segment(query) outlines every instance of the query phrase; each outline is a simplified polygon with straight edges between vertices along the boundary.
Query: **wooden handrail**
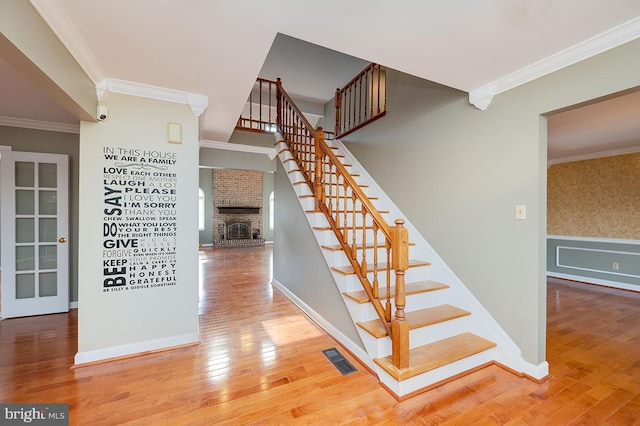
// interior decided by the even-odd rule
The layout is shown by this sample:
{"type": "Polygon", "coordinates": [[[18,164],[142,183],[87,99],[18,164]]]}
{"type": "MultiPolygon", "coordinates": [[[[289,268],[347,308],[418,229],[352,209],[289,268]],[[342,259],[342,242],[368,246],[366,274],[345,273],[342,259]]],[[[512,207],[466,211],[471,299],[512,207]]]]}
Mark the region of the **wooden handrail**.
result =
{"type": "Polygon", "coordinates": [[[276,84],[280,93],[288,102],[294,110],[295,112],[300,118],[303,123],[307,128],[314,139],[315,137],[315,130],[306,118],[286,91],[282,86],[281,78],[277,78],[276,84]]]}
{"type": "Polygon", "coordinates": [[[282,86],[281,80],[277,78],[277,122],[278,128],[315,200],[315,209],[325,215],[340,244],[354,272],[360,281],[367,296],[392,341],[392,358],[397,368],[407,368],[409,364],[409,328],[405,316],[405,301],[404,273],[408,266],[408,233],[402,220],[397,220],[394,228],[388,224],[334,152],[326,143],[322,127],[314,129],[282,86]],[[379,276],[382,272],[386,275],[386,290],[384,307],[379,298],[379,276]],[[391,271],[395,272],[395,312],[392,316],[391,295],[391,271]],[[378,259],[378,249],[386,250],[386,264],[378,259]],[[373,264],[368,264],[367,253],[369,246],[373,247],[373,264]],[[372,242],[368,244],[368,230],[372,235],[372,242]],[[369,281],[368,274],[373,274],[373,282],[369,281]],[[383,237],[384,242],[380,243],[378,236],[383,237]]]}

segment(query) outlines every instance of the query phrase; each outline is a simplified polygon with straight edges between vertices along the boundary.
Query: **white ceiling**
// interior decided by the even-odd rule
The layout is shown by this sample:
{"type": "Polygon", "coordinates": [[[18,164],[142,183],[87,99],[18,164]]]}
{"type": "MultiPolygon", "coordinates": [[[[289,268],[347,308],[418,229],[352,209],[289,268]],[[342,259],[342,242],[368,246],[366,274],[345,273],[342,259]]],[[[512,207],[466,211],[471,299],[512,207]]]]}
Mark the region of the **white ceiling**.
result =
{"type": "MultiPolygon", "coordinates": [[[[640,17],[640,0],[481,0],[465,1],[408,0],[392,2],[384,0],[324,0],[317,2],[286,0],[257,1],[191,0],[114,0],[106,1],[68,0],[29,0],[51,26],[95,83],[112,78],[207,95],[210,102],[202,120],[202,138],[212,140],[227,141],[257,76],[273,79],[281,76],[288,91],[299,98],[314,103],[323,103],[332,97],[336,87],[341,86],[367,63],[371,61],[467,92],[489,87],[530,65],[640,17]]],[[[638,125],[631,119],[638,110],[638,96],[604,105],[617,112],[626,109],[626,120],[619,114],[612,114],[608,124],[599,112],[598,132],[584,126],[597,122],[575,111],[549,118],[549,157],[580,155],[589,150],[615,149],[640,145],[638,125]]],[[[68,114],[49,105],[36,88],[0,61],[0,115],[65,123],[74,122],[68,114]]],[[[585,107],[585,114],[594,114],[595,106],[585,107]]]]}

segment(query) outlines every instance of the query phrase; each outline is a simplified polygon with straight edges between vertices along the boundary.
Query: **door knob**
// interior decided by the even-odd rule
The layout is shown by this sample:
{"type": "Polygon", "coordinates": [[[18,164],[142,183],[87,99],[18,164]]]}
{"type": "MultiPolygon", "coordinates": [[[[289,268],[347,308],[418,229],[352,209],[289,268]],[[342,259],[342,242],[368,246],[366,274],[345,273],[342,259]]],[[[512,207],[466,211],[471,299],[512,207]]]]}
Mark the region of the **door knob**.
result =
{"type": "Polygon", "coordinates": [[[68,240],[64,237],[60,237],[62,238],[59,238],[58,242],[61,243],[66,243],[67,241],[68,240]]]}

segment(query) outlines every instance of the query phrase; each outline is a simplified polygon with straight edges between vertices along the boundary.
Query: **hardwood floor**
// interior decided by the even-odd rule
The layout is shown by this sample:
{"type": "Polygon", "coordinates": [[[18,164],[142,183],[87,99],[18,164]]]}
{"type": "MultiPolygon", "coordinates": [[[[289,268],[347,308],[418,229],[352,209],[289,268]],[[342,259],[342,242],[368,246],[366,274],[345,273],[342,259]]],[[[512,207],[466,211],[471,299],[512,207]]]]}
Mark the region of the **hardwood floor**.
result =
{"type": "Polygon", "coordinates": [[[640,294],[579,284],[548,282],[547,357],[553,377],[541,385],[519,378],[494,365],[400,403],[382,388],[373,376],[271,285],[271,247],[249,249],[205,249],[201,251],[201,345],[188,347],[74,369],[70,369],[76,351],[77,312],[0,321],[0,401],[15,403],[65,403],[70,405],[70,425],[192,425],[298,424],[409,425],[413,424],[614,425],[640,425],[640,294]],[[343,377],[320,351],[336,346],[359,371],[343,377]]]}

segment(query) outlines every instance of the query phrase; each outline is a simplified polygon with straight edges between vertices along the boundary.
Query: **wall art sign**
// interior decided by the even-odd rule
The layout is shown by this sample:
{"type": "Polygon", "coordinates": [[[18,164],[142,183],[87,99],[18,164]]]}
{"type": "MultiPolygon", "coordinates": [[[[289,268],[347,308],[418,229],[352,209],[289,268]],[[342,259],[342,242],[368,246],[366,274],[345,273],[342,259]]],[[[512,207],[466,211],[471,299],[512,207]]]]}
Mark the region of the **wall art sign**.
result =
{"type": "Polygon", "coordinates": [[[174,152],[104,146],[103,151],[103,195],[102,264],[102,292],[139,291],[176,285],[177,203],[177,169],[178,155],[174,152]]]}

